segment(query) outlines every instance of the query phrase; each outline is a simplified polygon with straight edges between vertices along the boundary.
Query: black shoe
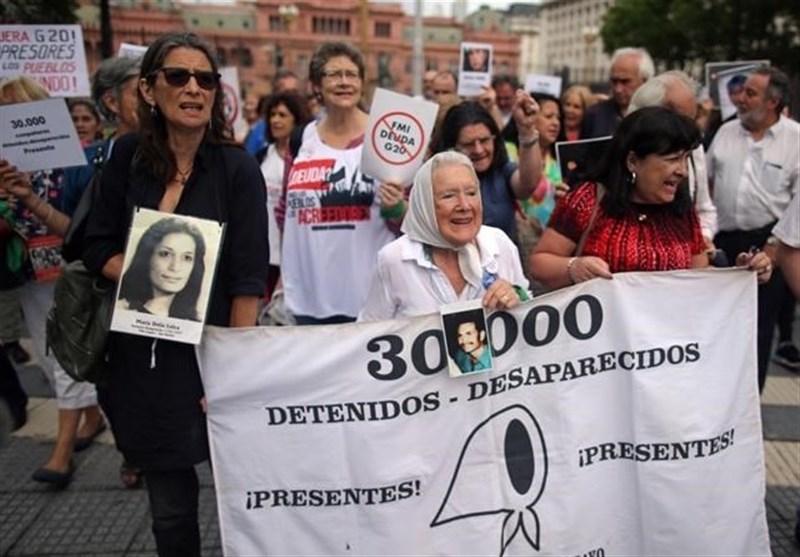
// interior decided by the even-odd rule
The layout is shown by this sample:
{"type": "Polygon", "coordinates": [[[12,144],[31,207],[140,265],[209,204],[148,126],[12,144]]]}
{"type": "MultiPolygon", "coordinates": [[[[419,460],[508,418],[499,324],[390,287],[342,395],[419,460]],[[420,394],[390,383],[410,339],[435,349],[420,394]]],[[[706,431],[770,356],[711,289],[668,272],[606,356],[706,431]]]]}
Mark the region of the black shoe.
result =
{"type": "Polygon", "coordinates": [[[22,347],[18,341],[11,341],[3,344],[2,346],[8,357],[15,363],[20,364],[24,364],[30,361],[31,357],[29,353],[22,347]]]}
{"type": "Polygon", "coordinates": [[[65,489],[70,483],[75,470],[74,463],[70,461],[67,472],[63,473],[47,469],[42,467],[38,469],[33,473],[32,478],[35,481],[43,483],[47,483],[52,485],[59,489],[65,489]]]}
{"type": "Polygon", "coordinates": [[[800,370],[800,352],[791,341],[785,341],[779,343],[772,359],[777,363],[791,370],[800,370]]]}

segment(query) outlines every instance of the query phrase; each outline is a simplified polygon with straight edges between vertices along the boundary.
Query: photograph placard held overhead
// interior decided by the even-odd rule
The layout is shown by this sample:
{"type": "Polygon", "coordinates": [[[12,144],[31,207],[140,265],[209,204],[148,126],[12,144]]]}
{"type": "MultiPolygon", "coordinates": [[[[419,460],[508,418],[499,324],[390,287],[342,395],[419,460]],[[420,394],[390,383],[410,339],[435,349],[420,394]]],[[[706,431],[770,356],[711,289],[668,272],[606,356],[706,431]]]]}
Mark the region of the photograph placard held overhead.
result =
{"type": "Polygon", "coordinates": [[[26,103],[0,105],[0,158],[7,160],[21,171],[27,172],[55,168],[65,168],[73,166],[84,166],[87,162],[66,104],[63,99],[56,98],[26,103]]]}
{"type": "Polygon", "coordinates": [[[762,65],[770,65],[770,61],[766,59],[758,60],[731,61],[717,62],[710,62],[705,64],[705,82],[709,95],[715,106],[720,108],[724,119],[731,115],[735,112],[735,108],[730,100],[726,86],[730,79],[739,74],[746,76],[750,74],[756,68],[762,65]]]}
{"type": "Polygon", "coordinates": [[[539,93],[545,93],[557,98],[560,97],[562,86],[562,78],[559,76],[554,76],[538,74],[528,74],[525,76],[524,87],[525,91],[532,94],[539,93]]]}
{"type": "Polygon", "coordinates": [[[121,43],[116,56],[122,57],[133,58],[139,58],[143,56],[147,50],[148,47],[129,43],[121,43]]]}
{"type": "Polygon", "coordinates": [[[485,43],[462,42],[460,46],[460,58],[457,95],[467,97],[472,97],[480,95],[483,87],[491,86],[493,55],[493,45],[485,43]]]}
{"type": "Polygon", "coordinates": [[[46,88],[51,96],[67,97],[80,96],[90,96],[90,88],[82,30],[80,25],[0,25],[0,78],[13,77],[23,75],[36,79],[46,88]]]}
{"type": "Polygon", "coordinates": [[[143,336],[193,344],[200,343],[225,225],[215,221],[182,215],[165,213],[148,209],[136,208],[126,247],[122,276],[119,282],[111,326],[111,330],[143,336]]]}
{"type": "Polygon", "coordinates": [[[407,185],[411,183],[416,172],[423,162],[439,106],[433,102],[414,98],[387,90],[378,88],[375,92],[368,120],[361,163],[362,172],[384,182],[392,180],[407,185]]]}

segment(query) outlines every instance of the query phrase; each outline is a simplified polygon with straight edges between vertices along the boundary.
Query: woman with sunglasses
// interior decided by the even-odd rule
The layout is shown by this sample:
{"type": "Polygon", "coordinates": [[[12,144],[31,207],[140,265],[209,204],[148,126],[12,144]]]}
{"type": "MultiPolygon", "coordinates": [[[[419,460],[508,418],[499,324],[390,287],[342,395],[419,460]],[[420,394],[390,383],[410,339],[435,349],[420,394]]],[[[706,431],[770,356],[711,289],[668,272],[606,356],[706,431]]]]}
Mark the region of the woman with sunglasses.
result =
{"type": "Polygon", "coordinates": [[[288,175],[286,189],[286,212],[281,263],[286,307],[300,325],[350,322],[355,320],[363,305],[378,250],[395,238],[394,231],[405,212],[404,189],[400,184],[379,182],[361,172],[360,163],[368,115],[360,107],[365,75],[364,59],[358,50],[344,43],[323,43],[310,60],[309,82],[326,110],[323,118],[306,126],[300,147],[288,175]]]}
{"type": "Polygon", "coordinates": [[[454,149],[466,155],[471,161],[480,181],[480,191],[483,204],[483,224],[502,229],[511,239],[516,241],[515,220],[515,199],[528,199],[542,177],[542,162],[541,151],[538,147],[539,134],[535,126],[539,106],[529,94],[518,89],[512,110],[512,116],[518,130],[519,150],[519,164],[510,161],[500,131],[491,115],[477,102],[466,102],[455,106],[449,110],[443,121],[437,145],[433,149],[434,153],[454,149]]]}
{"type": "MultiPolygon", "coordinates": [[[[210,48],[193,33],[168,33],[152,43],[143,57],[138,88],[139,133],[119,138],[103,171],[100,196],[93,207],[87,228],[84,262],[89,269],[119,282],[126,239],[136,207],[154,208],[166,214],[188,215],[223,222],[226,227],[206,318],[207,323],[219,326],[255,326],[269,261],[265,185],[256,161],[234,143],[232,132],[226,125],[217,63],[210,48]]],[[[194,466],[209,458],[203,391],[193,345],[157,340],[124,333],[110,333],[105,380],[98,388],[99,399],[111,424],[117,444],[129,464],[142,470],[146,482],[153,522],[152,527],[159,555],[201,555],[198,519],[198,480],[194,466]]]]}

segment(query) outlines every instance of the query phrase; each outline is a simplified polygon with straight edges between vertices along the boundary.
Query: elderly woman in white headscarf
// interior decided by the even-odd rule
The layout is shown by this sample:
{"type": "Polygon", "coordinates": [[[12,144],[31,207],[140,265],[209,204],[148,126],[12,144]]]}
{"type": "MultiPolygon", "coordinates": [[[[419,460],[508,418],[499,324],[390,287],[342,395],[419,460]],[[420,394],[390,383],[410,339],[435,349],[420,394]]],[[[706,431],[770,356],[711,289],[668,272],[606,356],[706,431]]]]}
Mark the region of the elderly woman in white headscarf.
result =
{"type": "Polygon", "coordinates": [[[450,303],[481,298],[483,306],[489,310],[512,308],[529,298],[528,283],[522,269],[517,249],[505,233],[496,228],[482,225],[482,209],[479,181],[469,157],[453,151],[436,154],[424,164],[416,174],[402,231],[406,234],[380,249],[366,303],[359,316],[359,321],[371,321],[419,315],[438,311],[441,306],[450,303]]]}

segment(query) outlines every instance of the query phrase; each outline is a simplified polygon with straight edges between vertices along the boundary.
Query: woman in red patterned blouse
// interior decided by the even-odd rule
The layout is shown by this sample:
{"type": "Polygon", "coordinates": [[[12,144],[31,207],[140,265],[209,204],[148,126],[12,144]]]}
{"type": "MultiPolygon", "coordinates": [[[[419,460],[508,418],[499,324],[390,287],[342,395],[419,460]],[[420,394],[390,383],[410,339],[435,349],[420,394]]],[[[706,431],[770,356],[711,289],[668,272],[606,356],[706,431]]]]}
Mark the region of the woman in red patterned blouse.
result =
{"type": "MultiPolygon", "coordinates": [[[[706,267],[708,260],[698,218],[687,185],[687,157],[700,142],[700,132],[693,121],[670,110],[658,107],[649,107],[635,112],[622,121],[593,180],[574,189],[559,202],[541,239],[530,259],[531,275],[549,289],[559,288],[598,277],[611,278],[613,273],[628,271],[662,271],[706,267]],[[575,253],[587,229],[582,251],[576,258],[575,253]]],[[[766,282],[772,274],[769,259],[760,254],[740,254],[737,264],[747,264],[758,273],[759,282],[766,282]]]]}

